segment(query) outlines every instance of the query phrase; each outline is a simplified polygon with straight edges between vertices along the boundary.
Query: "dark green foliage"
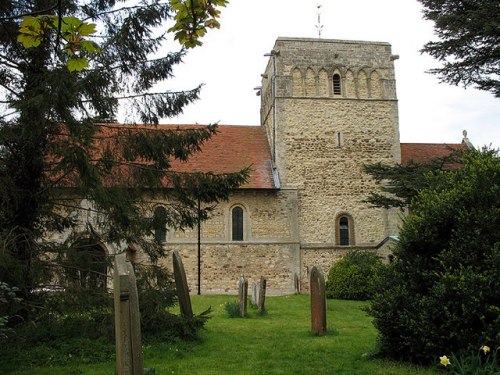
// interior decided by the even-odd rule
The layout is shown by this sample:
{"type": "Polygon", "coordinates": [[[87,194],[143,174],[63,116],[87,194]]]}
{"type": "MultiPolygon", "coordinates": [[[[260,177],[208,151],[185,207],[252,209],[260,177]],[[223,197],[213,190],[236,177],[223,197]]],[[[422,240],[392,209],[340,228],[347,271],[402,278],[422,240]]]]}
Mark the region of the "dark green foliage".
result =
{"type": "Polygon", "coordinates": [[[228,314],[230,318],[241,318],[241,314],[240,303],[238,302],[228,302],[224,304],[224,308],[228,314]]]}
{"type": "Polygon", "coordinates": [[[424,18],[434,21],[436,34],[440,40],[427,43],[422,51],[428,53],[443,64],[441,68],[431,70],[433,74],[438,74],[443,82],[466,87],[473,85],[479,89],[489,91],[500,98],[500,82],[498,76],[500,69],[500,7],[497,0],[419,0],[424,7],[424,18]]]}
{"type": "Polygon", "coordinates": [[[9,336],[12,332],[8,327],[9,320],[15,316],[19,307],[21,300],[17,296],[18,289],[15,287],[11,287],[7,284],[3,282],[0,282],[0,343],[9,336]]]}
{"type": "Polygon", "coordinates": [[[459,355],[468,350],[475,351],[484,344],[496,348],[500,343],[500,281],[498,277],[500,269],[500,178],[500,162],[497,151],[485,150],[470,153],[464,156],[464,168],[427,176],[429,187],[421,191],[413,203],[413,211],[404,224],[400,236],[400,241],[394,252],[395,260],[384,275],[373,299],[370,311],[380,335],[381,352],[390,357],[424,363],[433,362],[439,354],[455,352],[459,355]]]}
{"type": "Polygon", "coordinates": [[[496,375],[500,374],[500,364],[498,360],[498,348],[492,351],[488,346],[489,351],[484,352],[483,348],[477,350],[471,354],[465,353],[461,356],[451,355],[449,367],[444,368],[449,372],[455,375],[467,375],[471,374],[478,375],[496,375]]]}
{"type": "Polygon", "coordinates": [[[352,300],[367,300],[371,298],[373,294],[375,285],[383,266],[380,257],[373,253],[360,251],[354,251],[348,253],[340,260],[333,264],[329,272],[326,287],[326,293],[328,298],[352,300]]]}
{"type": "MultiPolygon", "coordinates": [[[[230,192],[247,179],[248,169],[224,175],[197,173],[176,174],[170,168],[174,160],[185,161],[218,131],[216,126],[170,129],[154,127],[160,120],[180,114],[185,106],[198,98],[201,86],[183,91],[152,90],[173,75],[173,67],[182,61],[185,50],[166,53],[164,43],[167,39],[166,24],[174,15],[168,1],[144,0],[131,7],[126,0],[100,1],[5,0],[0,3],[0,280],[17,289],[24,304],[10,324],[47,323],[55,332],[73,330],[65,324],[78,321],[84,330],[108,337],[110,324],[100,315],[110,313],[106,278],[112,263],[112,245],[120,252],[132,246],[145,252],[154,268],[147,276],[153,279],[149,282],[141,281],[144,288],[157,288],[159,281],[156,264],[165,251],[153,238],[155,221],[151,218],[153,209],[159,202],[168,202],[163,224],[176,229],[187,228],[208,217],[218,202],[227,198],[230,192]],[[38,48],[25,48],[17,40],[21,21],[27,14],[35,16],[75,17],[97,25],[98,34],[85,38],[100,45],[100,53],[88,56],[88,69],[70,72],[66,66],[69,56],[56,29],[47,29],[38,48]],[[113,126],[120,105],[127,110],[127,126],[113,126]],[[64,241],[48,239],[65,231],[64,241]],[[91,317],[88,325],[81,321],[78,314],[91,317]]],[[[153,332],[177,325],[174,317],[163,314],[173,302],[172,282],[163,282],[160,291],[142,292],[144,328],[153,332]]],[[[201,326],[203,319],[196,322],[180,323],[171,336],[192,336],[194,328],[201,326]]],[[[168,279],[165,273],[160,282],[168,279]]]]}
{"type": "Polygon", "coordinates": [[[461,155],[463,151],[450,148],[450,153],[447,157],[436,158],[431,160],[427,163],[417,163],[411,162],[407,165],[395,164],[397,165],[388,165],[380,162],[363,166],[364,171],[373,177],[380,186],[381,193],[377,192],[372,193],[365,201],[375,207],[389,208],[394,207],[403,208],[411,206],[412,199],[417,195],[419,191],[428,186],[425,176],[429,174],[435,174],[441,171],[453,169],[459,166],[461,155]]]}

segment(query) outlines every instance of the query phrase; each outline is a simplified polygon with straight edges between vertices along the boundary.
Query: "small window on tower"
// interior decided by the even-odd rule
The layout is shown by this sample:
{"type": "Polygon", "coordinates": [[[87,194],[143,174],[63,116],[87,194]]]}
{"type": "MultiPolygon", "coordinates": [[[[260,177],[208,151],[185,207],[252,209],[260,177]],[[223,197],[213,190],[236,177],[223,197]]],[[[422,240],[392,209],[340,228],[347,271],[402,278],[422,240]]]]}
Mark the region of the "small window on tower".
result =
{"type": "Polygon", "coordinates": [[[337,73],[336,72],[333,76],[333,94],[336,95],[341,95],[341,78],[339,74],[337,73]]]}
{"type": "Polygon", "coordinates": [[[341,216],[337,217],[336,222],[336,243],[341,246],[345,246],[354,245],[354,231],[352,217],[347,214],[342,214],[341,216]]]}
{"type": "Polygon", "coordinates": [[[336,132],[335,135],[335,146],[338,148],[342,147],[343,139],[342,133],[340,132],[336,132]]]}
{"type": "Polygon", "coordinates": [[[349,245],[349,222],[347,217],[341,217],[339,221],[339,229],[340,245],[349,245]]]}

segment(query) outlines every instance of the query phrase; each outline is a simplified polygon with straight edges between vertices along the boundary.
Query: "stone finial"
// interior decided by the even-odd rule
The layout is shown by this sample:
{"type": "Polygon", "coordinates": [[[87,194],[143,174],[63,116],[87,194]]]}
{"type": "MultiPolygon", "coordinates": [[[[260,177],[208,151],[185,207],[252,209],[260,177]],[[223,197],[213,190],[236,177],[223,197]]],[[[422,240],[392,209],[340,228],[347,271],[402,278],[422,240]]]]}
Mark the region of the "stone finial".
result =
{"type": "Polygon", "coordinates": [[[193,313],[192,308],[187,281],[185,270],[183,264],[181,257],[177,251],[173,251],[173,263],[174,275],[176,287],[181,313],[182,316],[189,318],[193,317],[193,313]]]}
{"type": "Polygon", "coordinates": [[[316,334],[321,334],[325,333],[327,329],[326,312],[326,292],[324,275],[321,268],[314,266],[311,271],[310,276],[310,285],[311,307],[311,318],[312,332],[316,334]]]}
{"type": "Polygon", "coordinates": [[[465,130],[463,130],[463,135],[462,144],[464,144],[469,150],[473,150],[475,149],[473,145],[470,141],[467,136],[467,131],[465,130]]]}
{"type": "Polygon", "coordinates": [[[248,286],[248,282],[246,278],[242,275],[239,281],[239,302],[241,317],[246,317],[247,315],[247,308],[248,286]]]}

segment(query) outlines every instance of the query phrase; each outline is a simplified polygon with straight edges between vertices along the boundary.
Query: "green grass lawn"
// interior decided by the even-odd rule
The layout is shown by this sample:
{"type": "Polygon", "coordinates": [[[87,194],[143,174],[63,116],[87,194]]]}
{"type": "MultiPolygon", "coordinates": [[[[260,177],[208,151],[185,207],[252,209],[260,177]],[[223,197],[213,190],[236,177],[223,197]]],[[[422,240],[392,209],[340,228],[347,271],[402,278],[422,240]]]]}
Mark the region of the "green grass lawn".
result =
{"type": "MultiPolygon", "coordinates": [[[[213,310],[201,340],[193,343],[157,344],[145,347],[145,367],[152,367],[156,369],[156,375],[171,374],[201,375],[248,374],[295,374],[305,375],[344,374],[348,375],[363,374],[397,375],[412,374],[436,374],[434,370],[421,368],[380,360],[370,359],[368,355],[375,347],[376,331],[371,323],[371,319],[361,310],[367,303],[352,301],[328,300],[328,333],[323,336],[314,336],[310,331],[309,295],[296,295],[295,296],[271,297],[266,299],[267,314],[261,316],[256,309],[249,307],[249,318],[230,318],[224,308],[224,303],[237,301],[235,296],[193,296],[193,309],[199,313],[211,305],[213,310]]],[[[114,374],[114,363],[92,364],[87,365],[75,363],[64,367],[50,367],[22,370],[10,373],[18,375],[32,374],[49,375],[114,374]]]]}

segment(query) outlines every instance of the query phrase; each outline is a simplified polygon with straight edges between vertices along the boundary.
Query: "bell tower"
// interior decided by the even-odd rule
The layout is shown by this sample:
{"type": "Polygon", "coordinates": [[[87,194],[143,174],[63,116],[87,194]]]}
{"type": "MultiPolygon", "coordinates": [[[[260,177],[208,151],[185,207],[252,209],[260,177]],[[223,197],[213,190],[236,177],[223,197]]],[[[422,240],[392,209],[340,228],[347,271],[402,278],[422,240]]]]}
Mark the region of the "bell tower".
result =
{"type": "Polygon", "coordinates": [[[374,181],[362,171],[363,165],[377,162],[392,163],[400,162],[400,153],[397,103],[394,66],[395,57],[388,43],[321,39],[279,38],[269,55],[269,61],[262,82],[261,105],[261,123],[266,129],[273,158],[274,166],[279,175],[281,189],[297,189],[299,201],[300,241],[305,246],[373,246],[388,236],[397,233],[397,215],[387,210],[372,208],[363,202],[369,194],[377,188],[374,181]]]}

